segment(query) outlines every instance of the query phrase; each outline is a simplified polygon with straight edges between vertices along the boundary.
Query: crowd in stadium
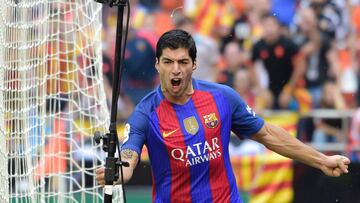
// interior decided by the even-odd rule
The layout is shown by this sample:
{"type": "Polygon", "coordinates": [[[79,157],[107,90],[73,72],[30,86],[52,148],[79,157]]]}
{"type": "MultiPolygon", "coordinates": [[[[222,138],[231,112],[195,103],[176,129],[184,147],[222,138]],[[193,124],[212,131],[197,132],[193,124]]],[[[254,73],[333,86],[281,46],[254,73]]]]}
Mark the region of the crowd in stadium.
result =
{"type": "MultiPolygon", "coordinates": [[[[248,104],[260,114],[265,110],[289,110],[304,113],[317,109],[343,110],[356,109],[359,104],[358,67],[360,56],[360,1],[355,0],[195,0],[130,0],[131,14],[129,35],[125,55],[122,94],[119,103],[119,117],[125,121],[139,101],[158,84],[158,76],[154,67],[155,61],[155,45],[159,36],[166,31],[173,28],[183,29],[192,34],[196,41],[198,52],[197,64],[198,68],[194,73],[194,78],[225,84],[235,89],[248,104]]],[[[315,142],[331,142],[344,140],[342,118],[302,120],[303,129],[298,132],[312,132],[303,139],[315,142]]],[[[116,10],[109,8],[103,8],[104,28],[104,63],[103,70],[108,82],[107,88],[108,98],[111,98],[112,68],[114,53],[116,26],[116,10]]],[[[357,116],[354,116],[353,134],[349,137],[355,143],[359,138],[357,116]]]]}

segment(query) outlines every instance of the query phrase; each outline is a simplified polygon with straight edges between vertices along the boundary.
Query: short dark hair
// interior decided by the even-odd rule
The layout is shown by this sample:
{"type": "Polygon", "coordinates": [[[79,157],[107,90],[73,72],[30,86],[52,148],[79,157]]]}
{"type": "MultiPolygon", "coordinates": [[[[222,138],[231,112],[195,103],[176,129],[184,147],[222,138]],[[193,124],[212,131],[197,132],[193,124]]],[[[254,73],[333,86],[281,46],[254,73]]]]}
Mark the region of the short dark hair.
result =
{"type": "Polygon", "coordinates": [[[261,16],[261,20],[272,19],[278,24],[281,25],[280,21],[279,20],[276,16],[275,14],[270,13],[266,13],[262,15],[261,16]]]}
{"type": "Polygon", "coordinates": [[[194,63],[195,59],[196,60],[197,51],[194,39],[192,37],[189,33],[183,30],[179,29],[173,29],[163,34],[158,41],[156,47],[156,58],[159,60],[163,50],[167,48],[173,49],[184,48],[188,49],[189,55],[194,63]]]}

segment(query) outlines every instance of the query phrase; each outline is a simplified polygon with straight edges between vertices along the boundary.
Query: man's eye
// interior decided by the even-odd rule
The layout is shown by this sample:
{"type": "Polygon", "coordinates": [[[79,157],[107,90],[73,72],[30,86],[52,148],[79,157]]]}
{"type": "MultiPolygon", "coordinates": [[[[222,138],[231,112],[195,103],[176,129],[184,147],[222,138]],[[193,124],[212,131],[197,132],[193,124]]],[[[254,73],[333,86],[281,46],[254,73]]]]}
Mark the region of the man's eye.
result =
{"type": "Polygon", "coordinates": [[[181,62],[180,63],[185,65],[189,63],[187,61],[183,61],[181,62]]]}
{"type": "Polygon", "coordinates": [[[170,64],[172,62],[168,61],[164,61],[165,64],[170,64]]]}

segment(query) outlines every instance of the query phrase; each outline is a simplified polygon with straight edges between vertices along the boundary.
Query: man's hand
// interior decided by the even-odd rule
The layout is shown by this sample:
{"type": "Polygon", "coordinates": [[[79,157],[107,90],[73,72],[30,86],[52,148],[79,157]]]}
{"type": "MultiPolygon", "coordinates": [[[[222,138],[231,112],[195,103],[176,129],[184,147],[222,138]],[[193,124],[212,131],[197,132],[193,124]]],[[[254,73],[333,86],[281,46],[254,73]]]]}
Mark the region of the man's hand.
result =
{"type": "Polygon", "coordinates": [[[283,109],[287,109],[291,101],[292,97],[291,93],[286,91],[282,91],[279,97],[279,106],[283,109]]]}
{"type": "MultiPolygon", "coordinates": [[[[103,166],[100,168],[96,169],[96,179],[99,185],[102,185],[100,186],[104,187],[106,182],[105,181],[105,167],[103,166]]],[[[113,185],[121,184],[121,175],[119,172],[119,177],[117,181],[114,181],[113,185]]],[[[126,168],[125,166],[123,169],[126,168]]]]}
{"type": "Polygon", "coordinates": [[[324,164],[320,169],[328,176],[334,177],[338,177],[341,175],[345,173],[348,173],[348,165],[350,164],[350,160],[347,157],[338,155],[334,155],[332,156],[326,156],[328,157],[324,160],[324,164]]]}
{"type": "MultiPolygon", "coordinates": [[[[129,167],[123,167],[124,182],[126,183],[127,182],[131,179],[133,172],[139,160],[139,158],[138,154],[134,151],[129,149],[126,149],[121,151],[121,155],[122,161],[125,161],[129,163],[129,167]]],[[[104,186],[105,186],[105,167],[103,166],[97,169],[96,170],[96,179],[99,185],[104,186]]],[[[121,184],[121,175],[119,171],[119,177],[117,181],[113,183],[115,184],[113,185],[120,184],[121,184]]]]}
{"type": "Polygon", "coordinates": [[[103,188],[105,185],[105,167],[101,166],[103,167],[96,169],[96,179],[99,185],[101,185],[103,188]]]}

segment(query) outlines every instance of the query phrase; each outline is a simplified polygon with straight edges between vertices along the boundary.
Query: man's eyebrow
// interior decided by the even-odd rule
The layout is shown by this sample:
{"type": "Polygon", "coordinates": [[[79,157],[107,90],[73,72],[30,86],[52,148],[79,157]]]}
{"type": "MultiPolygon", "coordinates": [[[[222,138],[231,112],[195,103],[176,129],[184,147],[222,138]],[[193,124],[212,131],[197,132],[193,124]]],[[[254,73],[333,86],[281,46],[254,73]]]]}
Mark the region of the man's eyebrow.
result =
{"type": "Polygon", "coordinates": [[[166,57],[162,57],[161,60],[175,61],[179,61],[184,62],[184,61],[188,61],[191,59],[185,58],[184,58],[177,60],[171,59],[166,57]]]}
{"type": "Polygon", "coordinates": [[[180,59],[177,61],[182,61],[182,62],[191,60],[187,58],[182,58],[184,59],[180,59]]]}
{"type": "Polygon", "coordinates": [[[162,57],[161,60],[165,60],[174,61],[172,59],[164,57],[162,57]]]}

